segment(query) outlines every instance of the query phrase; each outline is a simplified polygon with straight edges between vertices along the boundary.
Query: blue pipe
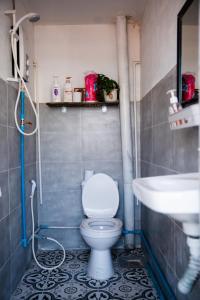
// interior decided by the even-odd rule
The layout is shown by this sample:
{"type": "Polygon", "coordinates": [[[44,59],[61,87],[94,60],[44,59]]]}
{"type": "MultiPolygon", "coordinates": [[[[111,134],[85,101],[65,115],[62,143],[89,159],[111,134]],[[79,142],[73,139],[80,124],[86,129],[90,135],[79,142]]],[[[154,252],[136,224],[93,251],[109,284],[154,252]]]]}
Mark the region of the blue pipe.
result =
{"type": "MultiPolygon", "coordinates": [[[[22,232],[21,243],[24,248],[26,248],[28,244],[27,236],[26,231],[26,207],[25,181],[25,168],[24,149],[24,135],[22,134],[20,134],[20,150],[21,170],[21,203],[22,223],[22,232]]],[[[25,93],[23,89],[21,89],[20,96],[21,111],[20,112],[20,128],[23,132],[24,130],[25,108],[25,93]]]]}

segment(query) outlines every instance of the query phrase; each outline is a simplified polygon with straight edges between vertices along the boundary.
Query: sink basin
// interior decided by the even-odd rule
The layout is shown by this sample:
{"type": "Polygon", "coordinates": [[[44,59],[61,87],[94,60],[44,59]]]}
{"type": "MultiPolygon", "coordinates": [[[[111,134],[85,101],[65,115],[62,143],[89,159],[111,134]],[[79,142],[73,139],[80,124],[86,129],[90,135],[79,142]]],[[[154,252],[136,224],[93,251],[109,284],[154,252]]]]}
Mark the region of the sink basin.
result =
{"type": "Polygon", "coordinates": [[[187,245],[189,246],[190,256],[190,260],[187,268],[181,280],[179,280],[178,287],[181,292],[185,294],[189,293],[200,271],[200,214],[200,173],[191,173],[189,174],[183,174],[163,176],[143,178],[140,178],[133,180],[133,191],[136,197],[145,205],[149,208],[159,213],[165,214],[170,216],[176,220],[182,222],[183,231],[187,236],[187,245]]]}
{"type": "Polygon", "coordinates": [[[198,222],[199,218],[198,214],[200,213],[200,173],[190,173],[188,174],[182,174],[162,176],[154,177],[140,178],[133,180],[133,191],[135,195],[144,205],[153,210],[157,212],[169,215],[175,219],[182,222],[198,222]]]}

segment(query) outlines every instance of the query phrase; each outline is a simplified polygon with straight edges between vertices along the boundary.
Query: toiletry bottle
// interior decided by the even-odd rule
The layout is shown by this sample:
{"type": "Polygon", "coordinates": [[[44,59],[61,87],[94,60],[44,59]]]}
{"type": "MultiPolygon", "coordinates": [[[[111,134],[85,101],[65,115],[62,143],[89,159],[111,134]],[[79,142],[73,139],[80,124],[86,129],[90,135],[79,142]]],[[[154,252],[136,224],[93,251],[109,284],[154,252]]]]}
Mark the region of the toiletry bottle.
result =
{"type": "Polygon", "coordinates": [[[52,101],[55,102],[61,102],[61,94],[60,87],[58,81],[58,76],[54,76],[52,91],[52,101]]]}
{"type": "MultiPolygon", "coordinates": [[[[166,93],[171,95],[170,99],[169,114],[170,115],[174,114],[175,113],[176,113],[182,109],[182,106],[178,103],[178,99],[176,95],[175,97],[175,91],[177,90],[173,89],[172,89],[167,91],[168,92],[166,93]]],[[[174,122],[173,121],[172,128],[174,128],[179,125],[182,125],[183,121],[184,120],[178,120],[174,122]]]]}
{"type": "Polygon", "coordinates": [[[167,93],[167,94],[171,94],[170,100],[169,113],[170,115],[175,113],[178,112],[179,108],[178,99],[175,95],[175,91],[177,90],[174,89],[170,89],[172,90],[168,90],[167,93]]]}
{"type": "Polygon", "coordinates": [[[71,77],[66,77],[65,81],[64,90],[64,102],[72,102],[73,100],[72,86],[71,81],[71,77]]]}

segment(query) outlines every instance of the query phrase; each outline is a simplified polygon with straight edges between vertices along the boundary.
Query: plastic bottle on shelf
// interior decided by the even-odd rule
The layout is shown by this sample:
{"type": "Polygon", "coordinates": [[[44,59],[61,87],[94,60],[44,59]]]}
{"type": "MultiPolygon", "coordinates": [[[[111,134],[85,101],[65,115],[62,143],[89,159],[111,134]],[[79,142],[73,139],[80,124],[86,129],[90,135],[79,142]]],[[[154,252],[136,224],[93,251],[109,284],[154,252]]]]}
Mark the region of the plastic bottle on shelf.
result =
{"type": "Polygon", "coordinates": [[[52,95],[52,101],[55,102],[61,102],[61,94],[60,87],[58,81],[58,76],[53,76],[54,80],[53,80],[52,95]]]}
{"type": "MultiPolygon", "coordinates": [[[[175,95],[176,90],[174,89],[172,89],[167,91],[168,92],[166,93],[171,95],[170,99],[169,114],[170,115],[171,115],[178,112],[178,111],[182,110],[182,106],[178,103],[178,99],[175,95]]],[[[175,128],[175,127],[183,124],[184,122],[184,120],[176,120],[178,121],[174,121],[171,125],[171,128],[175,128]]]]}
{"type": "Polygon", "coordinates": [[[172,90],[168,90],[167,93],[168,94],[172,95],[171,96],[170,99],[169,114],[171,115],[179,111],[180,110],[179,107],[178,99],[175,95],[175,91],[177,90],[173,89],[170,89],[172,90]]]}
{"type": "Polygon", "coordinates": [[[65,81],[64,90],[64,102],[72,102],[73,100],[72,86],[71,81],[71,77],[66,77],[65,81]]]}

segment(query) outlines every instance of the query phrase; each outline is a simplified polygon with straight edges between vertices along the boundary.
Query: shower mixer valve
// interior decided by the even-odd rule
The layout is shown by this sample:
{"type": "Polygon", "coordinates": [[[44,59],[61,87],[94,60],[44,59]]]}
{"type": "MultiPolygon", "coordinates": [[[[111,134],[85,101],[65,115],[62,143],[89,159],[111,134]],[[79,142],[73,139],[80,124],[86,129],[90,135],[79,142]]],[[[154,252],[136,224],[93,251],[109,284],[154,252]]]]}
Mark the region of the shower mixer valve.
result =
{"type": "Polygon", "coordinates": [[[21,120],[20,125],[22,126],[27,125],[32,126],[33,125],[31,121],[21,120]]]}

